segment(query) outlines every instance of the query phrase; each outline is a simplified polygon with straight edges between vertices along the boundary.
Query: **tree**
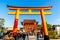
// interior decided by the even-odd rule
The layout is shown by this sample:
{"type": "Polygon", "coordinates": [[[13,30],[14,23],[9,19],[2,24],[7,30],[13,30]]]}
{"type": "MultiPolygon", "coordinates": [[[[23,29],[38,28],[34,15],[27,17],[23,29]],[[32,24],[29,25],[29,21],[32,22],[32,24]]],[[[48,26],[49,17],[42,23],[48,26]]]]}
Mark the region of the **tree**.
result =
{"type": "Polygon", "coordinates": [[[2,18],[0,18],[0,27],[4,25],[5,20],[2,18]]]}
{"type": "Polygon", "coordinates": [[[40,29],[43,27],[41,26],[43,25],[39,24],[36,26],[40,29]]]}
{"type": "Polygon", "coordinates": [[[47,27],[48,31],[52,30],[52,25],[51,24],[47,24],[47,27]]]}
{"type": "MultiPolygon", "coordinates": [[[[52,30],[52,25],[47,23],[46,23],[48,31],[52,30]]],[[[38,23],[38,27],[41,29],[42,29],[42,25],[41,24],[39,25],[38,23]]]]}
{"type": "Polygon", "coordinates": [[[41,33],[43,33],[42,25],[40,24],[38,24],[38,28],[39,28],[41,33]]]}
{"type": "Polygon", "coordinates": [[[4,25],[4,21],[6,21],[2,18],[0,18],[0,27],[1,33],[3,31],[4,27],[3,28],[4,25]]]}

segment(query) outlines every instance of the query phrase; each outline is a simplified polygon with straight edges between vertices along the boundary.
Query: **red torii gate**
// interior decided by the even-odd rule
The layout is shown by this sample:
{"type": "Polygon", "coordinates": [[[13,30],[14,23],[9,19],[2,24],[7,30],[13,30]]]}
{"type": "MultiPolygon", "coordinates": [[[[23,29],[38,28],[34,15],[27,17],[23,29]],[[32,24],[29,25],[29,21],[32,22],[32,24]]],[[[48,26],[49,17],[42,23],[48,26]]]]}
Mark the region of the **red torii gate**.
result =
{"type": "Polygon", "coordinates": [[[44,35],[44,40],[49,40],[47,28],[46,21],[44,15],[46,14],[50,15],[48,14],[51,14],[51,12],[44,12],[44,10],[50,10],[51,8],[51,6],[45,7],[18,7],[12,6],[8,6],[9,10],[16,10],[16,12],[8,12],[9,15],[15,15],[15,18],[13,30],[14,35],[16,35],[18,26],[18,21],[20,13],[22,15],[41,15],[42,22],[42,26],[44,35]],[[32,12],[32,10],[40,10],[40,12],[32,12]],[[28,10],[28,12],[21,12],[21,10],[28,10]]]}

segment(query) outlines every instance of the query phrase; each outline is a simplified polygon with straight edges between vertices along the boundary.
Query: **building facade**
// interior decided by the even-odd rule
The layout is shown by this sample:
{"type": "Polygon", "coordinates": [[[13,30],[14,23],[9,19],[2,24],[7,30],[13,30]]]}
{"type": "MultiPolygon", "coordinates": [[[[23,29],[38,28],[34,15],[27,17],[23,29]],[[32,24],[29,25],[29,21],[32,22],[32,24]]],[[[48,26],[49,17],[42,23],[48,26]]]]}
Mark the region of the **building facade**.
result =
{"type": "Polygon", "coordinates": [[[53,27],[54,27],[58,37],[59,35],[60,37],[60,25],[53,25],[53,27]]]}
{"type": "Polygon", "coordinates": [[[35,21],[37,20],[26,20],[28,19],[24,20],[24,21],[20,23],[23,25],[23,29],[26,31],[32,32],[36,31],[38,22],[35,21]]]}

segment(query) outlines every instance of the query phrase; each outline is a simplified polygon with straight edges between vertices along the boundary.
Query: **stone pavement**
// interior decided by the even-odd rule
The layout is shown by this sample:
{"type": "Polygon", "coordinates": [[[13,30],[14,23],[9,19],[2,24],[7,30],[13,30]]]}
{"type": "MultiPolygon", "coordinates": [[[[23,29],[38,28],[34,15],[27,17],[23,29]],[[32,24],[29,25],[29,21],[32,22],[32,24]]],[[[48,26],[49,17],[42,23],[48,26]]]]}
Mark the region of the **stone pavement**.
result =
{"type": "Polygon", "coordinates": [[[29,36],[29,40],[36,40],[37,39],[36,36],[29,36]]]}
{"type": "MultiPolygon", "coordinates": [[[[30,36],[27,38],[27,36],[25,40],[29,40],[27,39],[31,40],[37,40],[37,37],[35,36],[30,36]]],[[[43,38],[39,38],[39,40],[45,40],[43,38]]],[[[52,40],[60,40],[60,39],[49,39],[52,40]]],[[[2,40],[1,38],[0,40],[2,40]]]]}
{"type": "Polygon", "coordinates": [[[0,40],[2,40],[1,38],[0,40]]]}
{"type": "Polygon", "coordinates": [[[60,40],[60,39],[49,39],[52,40],[60,40]]]}
{"type": "MultiPolygon", "coordinates": [[[[60,40],[60,39],[49,39],[52,40],[60,40]]],[[[0,40],[2,40],[1,38],[0,40]]]]}

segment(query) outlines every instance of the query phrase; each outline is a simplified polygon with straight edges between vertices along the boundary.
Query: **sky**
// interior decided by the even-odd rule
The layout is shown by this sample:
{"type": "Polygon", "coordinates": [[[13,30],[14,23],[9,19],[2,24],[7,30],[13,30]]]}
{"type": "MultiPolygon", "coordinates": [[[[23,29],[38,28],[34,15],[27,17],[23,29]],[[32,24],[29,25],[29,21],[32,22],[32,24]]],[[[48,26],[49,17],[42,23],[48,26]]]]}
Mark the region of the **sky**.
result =
{"type": "MultiPolygon", "coordinates": [[[[8,12],[12,10],[9,10],[7,6],[7,5],[21,7],[45,7],[52,6],[51,10],[48,11],[52,12],[52,15],[45,15],[45,16],[47,23],[52,24],[52,25],[59,24],[60,26],[60,0],[55,1],[57,0],[0,0],[0,18],[4,18],[5,20],[5,21],[4,25],[5,23],[4,27],[13,27],[14,23],[14,21],[15,15],[8,15],[8,12]]],[[[42,20],[41,22],[41,16],[39,15],[20,15],[19,20],[18,28],[19,27],[24,27],[21,25],[21,21],[22,23],[24,19],[34,19],[39,23],[37,24],[41,24],[42,20]]]]}

